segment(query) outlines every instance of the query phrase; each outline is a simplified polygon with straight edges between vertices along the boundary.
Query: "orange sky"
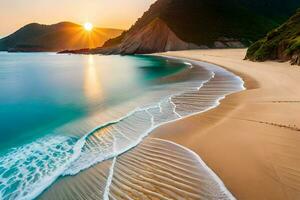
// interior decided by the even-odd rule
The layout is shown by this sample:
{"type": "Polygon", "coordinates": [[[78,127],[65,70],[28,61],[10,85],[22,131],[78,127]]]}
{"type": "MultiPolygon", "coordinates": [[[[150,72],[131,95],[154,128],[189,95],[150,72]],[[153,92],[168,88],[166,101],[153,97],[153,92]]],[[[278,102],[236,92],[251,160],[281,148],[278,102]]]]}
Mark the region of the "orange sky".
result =
{"type": "Polygon", "coordinates": [[[63,21],[69,21],[81,24],[87,21],[91,22],[98,27],[108,27],[126,29],[130,27],[136,20],[139,17],[144,13],[155,0],[0,0],[0,37],[5,36],[15,31],[19,28],[29,23],[34,22],[45,24],[51,24],[63,21]]]}

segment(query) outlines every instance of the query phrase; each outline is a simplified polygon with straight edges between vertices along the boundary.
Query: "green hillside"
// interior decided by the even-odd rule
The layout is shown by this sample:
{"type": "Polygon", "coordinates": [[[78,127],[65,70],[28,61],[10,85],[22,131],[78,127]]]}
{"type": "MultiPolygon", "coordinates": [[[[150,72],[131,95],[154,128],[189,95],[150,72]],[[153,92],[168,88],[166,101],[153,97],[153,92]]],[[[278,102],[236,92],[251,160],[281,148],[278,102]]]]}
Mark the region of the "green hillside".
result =
{"type": "Polygon", "coordinates": [[[249,47],[246,58],[255,61],[276,60],[280,60],[284,61],[291,60],[293,64],[300,64],[300,59],[299,61],[300,53],[300,10],[298,10],[296,14],[293,16],[286,22],[282,25],[268,33],[264,38],[258,41],[249,47]]]}

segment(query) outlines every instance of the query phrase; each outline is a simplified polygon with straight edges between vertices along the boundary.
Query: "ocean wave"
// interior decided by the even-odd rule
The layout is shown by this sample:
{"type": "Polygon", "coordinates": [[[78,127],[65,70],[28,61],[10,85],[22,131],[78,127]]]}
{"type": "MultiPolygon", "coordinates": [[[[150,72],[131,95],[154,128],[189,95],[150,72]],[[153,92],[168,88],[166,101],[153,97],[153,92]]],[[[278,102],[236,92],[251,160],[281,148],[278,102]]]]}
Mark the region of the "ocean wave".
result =
{"type": "Polygon", "coordinates": [[[59,136],[55,137],[45,138],[19,148],[14,149],[4,156],[0,157],[0,189],[1,199],[31,199],[36,196],[58,177],[63,173],[69,163],[73,161],[76,157],[76,149],[73,148],[77,141],[75,138],[59,136]]]}
{"type": "Polygon", "coordinates": [[[92,132],[85,138],[86,142],[82,149],[81,153],[77,160],[72,163],[64,173],[64,175],[74,175],[102,161],[113,158],[129,150],[137,145],[154,129],[166,123],[178,120],[191,115],[207,111],[219,105],[220,101],[227,95],[244,89],[243,84],[244,83],[240,78],[220,67],[214,65],[202,63],[202,65],[206,65],[207,70],[211,70],[209,80],[201,80],[201,82],[189,82],[194,87],[184,87],[179,85],[182,83],[173,84],[174,87],[179,88],[186,88],[179,92],[163,99],[155,105],[137,109],[129,114],[125,117],[101,127],[92,132]]]}
{"type": "Polygon", "coordinates": [[[102,125],[80,138],[68,136],[54,136],[37,141],[14,150],[0,158],[0,191],[1,199],[32,199],[36,197],[55,181],[58,177],[63,176],[74,175],[102,161],[113,158],[127,151],[136,146],[154,129],[166,123],[172,122],[194,114],[204,112],[217,106],[226,95],[243,90],[243,86],[244,82],[238,77],[222,68],[211,64],[197,62],[189,60],[185,60],[186,65],[190,65],[192,71],[187,81],[163,85],[153,89],[153,93],[146,97],[151,98],[153,103],[141,106],[117,120],[111,121],[102,125]]]}

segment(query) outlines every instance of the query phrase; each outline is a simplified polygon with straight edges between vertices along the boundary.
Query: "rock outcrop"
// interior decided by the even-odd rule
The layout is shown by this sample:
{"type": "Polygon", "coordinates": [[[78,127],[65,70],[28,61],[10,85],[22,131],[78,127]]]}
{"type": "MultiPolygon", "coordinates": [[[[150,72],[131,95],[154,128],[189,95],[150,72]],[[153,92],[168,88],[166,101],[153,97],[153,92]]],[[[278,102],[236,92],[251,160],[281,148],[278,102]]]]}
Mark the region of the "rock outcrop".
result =
{"type": "Polygon", "coordinates": [[[294,65],[299,65],[300,67],[300,50],[296,52],[294,52],[294,53],[291,57],[291,64],[294,65]]]}
{"type": "Polygon", "coordinates": [[[115,46],[111,48],[104,48],[100,49],[94,51],[94,53],[112,54],[144,54],[149,53],[170,51],[202,48],[194,44],[185,42],[176,36],[174,32],[160,19],[156,18],[151,22],[144,27],[136,31],[130,33],[126,35],[120,44],[115,46]]]}

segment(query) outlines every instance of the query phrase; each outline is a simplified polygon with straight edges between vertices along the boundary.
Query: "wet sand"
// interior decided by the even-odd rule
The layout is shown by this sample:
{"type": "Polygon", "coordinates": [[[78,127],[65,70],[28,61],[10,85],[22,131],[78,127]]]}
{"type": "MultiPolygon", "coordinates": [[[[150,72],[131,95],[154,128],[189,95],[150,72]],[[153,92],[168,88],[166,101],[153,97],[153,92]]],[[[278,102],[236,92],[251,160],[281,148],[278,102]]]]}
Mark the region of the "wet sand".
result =
{"type": "Polygon", "coordinates": [[[299,86],[300,80],[300,66],[292,66],[287,63],[268,62],[258,63],[243,60],[246,50],[240,49],[236,50],[200,50],[162,53],[161,55],[173,56],[198,60],[220,65],[242,77],[246,83],[247,90],[227,97],[220,106],[210,111],[162,126],[153,132],[150,137],[169,140],[184,146],[196,152],[205,162],[220,178],[237,199],[296,199],[300,199],[300,90],[299,86]]]}
{"type": "MultiPolygon", "coordinates": [[[[207,166],[198,155],[188,149],[170,141],[153,138],[146,138],[136,147],[114,158],[98,164],[73,176],[62,177],[57,181],[40,196],[39,199],[136,199],[147,199],[151,200],[160,199],[183,199],[228,200],[233,199],[232,195],[227,189],[222,182],[207,166]]],[[[86,148],[90,150],[91,155],[105,153],[105,151],[98,151],[94,146],[104,146],[111,143],[103,142],[112,139],[114,144],[110,150],[114,152],[132,140],[136,141],[134,132],[139,133],[138,125],[143,119],[152,125],[150,130],[162,124],[174,120],[179,120],[194,113],[203,112],[218,105],[218,100],[228,94],[243,90],[243,81],[231,73],[223,69],[204,63],[196,63],[193,61],[189,61],[191,66],[188,70],[192,73],[179,73],[173,79],[185,77],[196,87],[185,87],[184,92],[173,96],[159,103],[157,107],[150,107],[145,116],[139,115],[132,119],[134,123],[127,123],[125,119],[114,127],[108,127],[100,129],[93,134],[86,148]],[[113,135],[106,130],[110,129],[123,134],[121,135],[113,135]],[[201,79],[210,81],[199,82],[201,79]],[[196,66],[201,64],[201,68],[196,66]]],[[[83,165],[88,159],[75,161],[83,165]]],[[[96,158],[92,156],[91,159],[96,158]]]]}
{"type": "Polygon", "coordinates": [[[246,50],[198,50],[194,51],[171,52],[160,55],[164,55],[203,61],[216,64],[229,70],[242,77],[246,84],[247,90],[226,97],[218,107],[207,112],[203,113],[161,126],[155,130],[138,146],[114,159],[103,162],[80,173],[75,176],[62,178],[42,194],[38,199],[155,199],[219,199],[232,199],[231,194],[238,199],[300,199],[300,90],[297,86],[300,82],[300,67],[291,66],[287,63],[278,63],[274,62],[256,63],[242,60],[246,50]],[[211,172],[207,165],[216,173],[211,172]],[[189,150],[193,150],[197,155],[189,150]]]}
{"type": "Polygon", "coordinates": [[[75,199],[82,200],[86,199],[97,200],[101,199],[106,200],[110,199],[115,200],[127,199],[156,200],[168,200],[172,199],[181,200],[199,200],[203,199],[208,200],[229,200],[234,199],[232,195],[226,188],[222,182],[195,153],[175,143],[168,141],[155,138],[148,138],[135,148],[111,160],[105,161],[74,176],[70,176],[62,178],[46,191],[38,199],[48,200],[53,199],[61,200],[68,199],[75,199]]]}

